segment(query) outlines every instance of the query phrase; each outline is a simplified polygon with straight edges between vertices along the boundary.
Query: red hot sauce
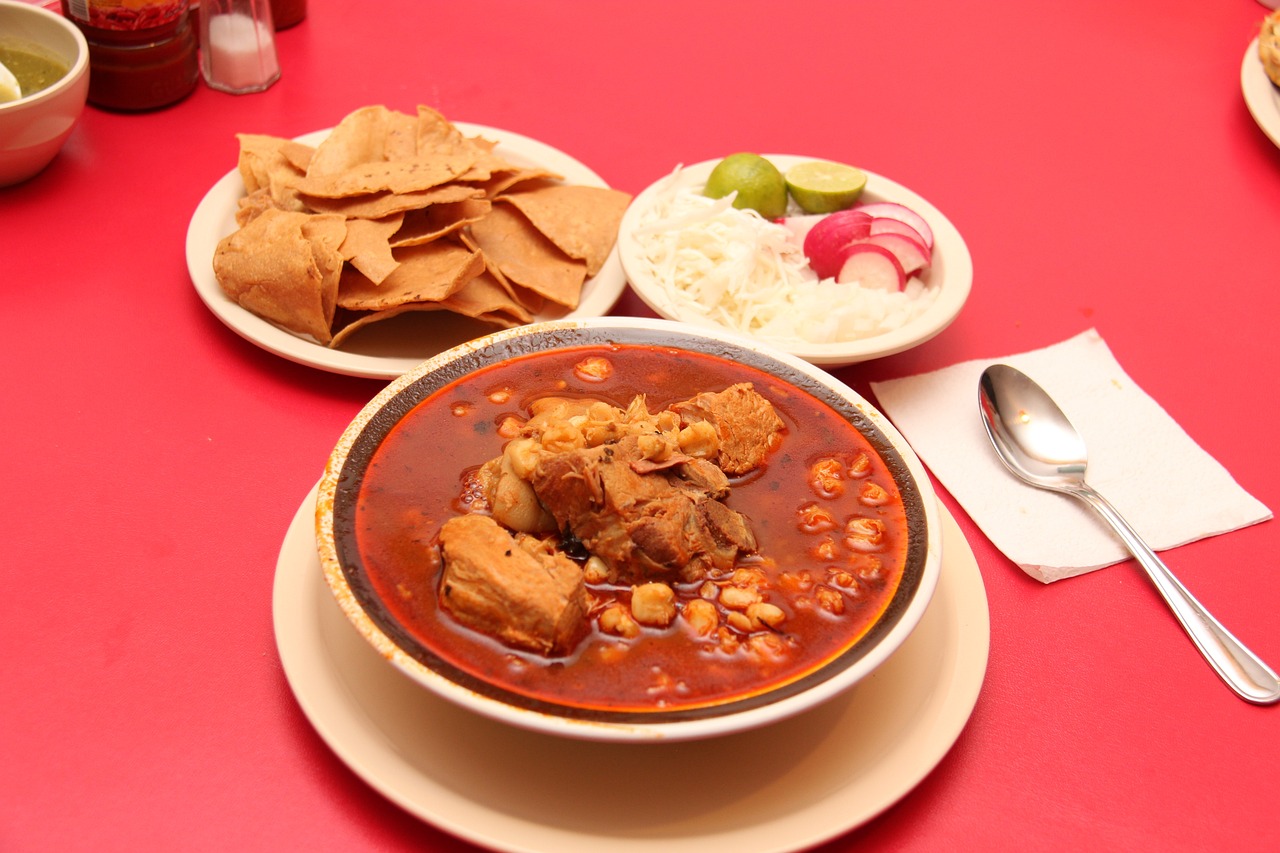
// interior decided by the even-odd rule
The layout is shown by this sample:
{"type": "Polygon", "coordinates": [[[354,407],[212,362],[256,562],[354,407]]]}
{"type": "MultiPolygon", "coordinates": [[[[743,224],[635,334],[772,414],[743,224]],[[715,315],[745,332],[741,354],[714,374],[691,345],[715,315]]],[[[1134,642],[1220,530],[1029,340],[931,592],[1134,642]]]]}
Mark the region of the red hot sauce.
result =
{"type": "Polygon", "coordinates": [[[97,106],[121,111],[142,111],[168,106],[186,97],[194,90],[198,77],[197,38],[190,17],[189,0],[61,0],[63,14],[79,27],[88,42],[90,54],[90,80],[88,100],[97,106]]]}

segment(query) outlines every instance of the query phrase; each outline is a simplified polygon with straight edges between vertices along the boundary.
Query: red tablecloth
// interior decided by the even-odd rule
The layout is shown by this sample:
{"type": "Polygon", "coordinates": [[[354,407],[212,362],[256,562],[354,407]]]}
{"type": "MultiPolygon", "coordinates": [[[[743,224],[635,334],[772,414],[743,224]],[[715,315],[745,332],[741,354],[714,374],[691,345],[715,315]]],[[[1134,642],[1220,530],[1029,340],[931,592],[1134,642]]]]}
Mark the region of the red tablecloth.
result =
{"type": "MultiPolygon", "coordinates": [[[[573,154],[615,186],[634,193],[675,166],[746,150],[796,153],[855,163],[911,187],[945,212],[968,241],[976,271],[972,296],[957,322],[927,346],[837,373],[866,394],[872,381],[1043,346],[1096,326],[1133,378],[1266,505],[1278,507],[1276,318],[1280,310],[1280,151],[1250,118],[1240,91],[1241,62],[1266,10],[1252,0],[1030,3],[905,0],[898,2],[361,3],[313,0],[306,22],[278,36],[283,79],[264,94],[234,97],[203,88],[169,110],[129,116],[90,108],[55,164],[30,183],[0,192],[0,471],[0,580],[0,849],[8,851],[220,850],[468,850],[472,847],[390,803],[336,758],[303,715],[282,673],[272,627],[272,575],[285,530],[345,424],[384,383],[323,372],[270,355],[226,329],[195,295],[183,258],[186,224],[204,193],[236,163],[236,131],[292,136],[331,125],[358,105],[435,106],[451,118],[515,130],[573,154]]],[[[935,771],[887,812],[820,850],[1272,850],[1280,763],[1280,708],[1246,705],[1220,685],[1132,563],[1044,588],[996,551],[943,491],[978,561],[991,609],[990,663],[969,725],[935,771]]],[[[1270,522],[1167,552],[1164,557],[1207,606],[1273,666],[1280,665],[1280,527],[1270,522]]],[[[629,293],[616,311],[647,313],[629,293]]]]}

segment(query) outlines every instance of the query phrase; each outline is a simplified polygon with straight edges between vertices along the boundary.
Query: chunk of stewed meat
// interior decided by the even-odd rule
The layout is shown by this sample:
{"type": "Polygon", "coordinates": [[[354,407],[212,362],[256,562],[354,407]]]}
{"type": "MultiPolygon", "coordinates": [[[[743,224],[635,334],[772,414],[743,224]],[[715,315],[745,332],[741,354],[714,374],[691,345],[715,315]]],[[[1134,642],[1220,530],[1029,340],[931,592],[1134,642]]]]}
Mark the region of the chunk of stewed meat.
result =
{"type": "Polygon", "coordinates": [[[546,655],[562,655],[570,652],[589,631],[587,594],[581,567],[547,543],[530,536],[513,535],[488,516],[471,514],[451,518],[441,528],[440,537],[444,568],[439,593],[441,604],[461,623],[493,637],[510,646],[546,655]]]}
{"type": "Polygon", "coordinates": [[[711,567],[730,569],[740,553],[754,551],[756,544],[747,519],[718,501],[728,493],[728,482],[715,466],[693,459],[657,469],[647,464],[637,436],[629,436],[615,443],[547,456],[542,459],[530,479],[539,499],[555,518],[562,530],[571,534],[607,566],[611,582],[642,583],[651,580],[692,580],[702,577],[711,567]]]}
{"type": "Polygon", "coordinates": [[[718,453],[713,460],[727,475],[734,476],[748,472],[760,466],[768,454],[778,442],[785,426],[770,402],[756,391],[751,383],[738,383],[720,392],[703,392],[686,401],[672,405],[670,409],[680,415],[682,425],[686,427],[699,423],[708,423],[715,429],[719,440],[718,453]]]}

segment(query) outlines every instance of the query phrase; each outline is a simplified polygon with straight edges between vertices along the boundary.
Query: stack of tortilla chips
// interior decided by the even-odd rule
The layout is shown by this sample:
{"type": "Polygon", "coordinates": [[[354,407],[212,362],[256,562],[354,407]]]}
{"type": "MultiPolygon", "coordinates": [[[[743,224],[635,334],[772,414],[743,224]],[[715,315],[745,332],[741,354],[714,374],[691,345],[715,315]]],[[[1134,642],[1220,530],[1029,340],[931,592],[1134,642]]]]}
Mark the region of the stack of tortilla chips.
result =
{"type": "Polygon", "coordinates": [[[236,215],[240,229],[219,242],[213,261],[215,276],[224,292],[243,307],[291,331],[334,348],[363,326],[407,311],[446,310],[504,327],[530,322],[535,314],[566,313],[577,306],[584,284],[601,269],[610,254],[629,195],[612,189],[565,184],[560,176],[540,168],[514,165],[495,153],[495,142],[467,137],[435,110],[419,106],[416,117],[375,105],[350,113],[318,147],[264,135],[240,134],[239,170],[247,192],[236,215]]]}

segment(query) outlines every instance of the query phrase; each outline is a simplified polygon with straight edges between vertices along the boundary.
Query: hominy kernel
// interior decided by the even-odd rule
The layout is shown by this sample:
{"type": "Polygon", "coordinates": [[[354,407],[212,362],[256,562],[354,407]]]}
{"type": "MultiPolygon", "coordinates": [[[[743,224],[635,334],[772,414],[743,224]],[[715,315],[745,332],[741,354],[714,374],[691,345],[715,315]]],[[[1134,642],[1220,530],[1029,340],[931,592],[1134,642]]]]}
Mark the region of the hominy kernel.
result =
{"type": "Polygon", "coordinates": [[[605,609],[600,615],[599,620],[600,629],[606,633],[624,637],[631,638],[639,635],[640,629],[628,610],[620,604],[614,604],[605,609]]]}
{"type": "Polygon", "coordinates": [[[750,605],[763,600],[760,594],[756,589],[747,587],[728,586],[721,591],[720,602],[723,606],[732,610],[744,610],[750,605]]]}
{"type": "Polygon", "coordinates": [[[654,582],[632,587],[631,614],[638,623],[658,627],[665,627],[671,624],[676,615],[675,598],[674,591],[664,583],[654,582]]]}
{"type": "Polygon", "coordinates": [[[810,485],[821,497],[830,498],[842,495],[845,487],[842,481],[843,467],[835,458],[827,458],[816,461],[810,468],[809,481],[810,485]]]}
{"type": "Polygon", "coordinates": [[[711,602],[704,599],[694,599],[684,606],[681,612],[681,616],[696,635],[705,637],[710,635],[719,626],[719,617],[717,609],[711,602]]]}
{"type": "Polygon", "coordinates": [[[499,436],[505,439],[511,439],[519,436],[524,426],[524,422],[513,416],[507,416],[502,419],[499,424],[497,430],[499,436]]]}
{"type": "Polygon", "coordinates": [[[836,525],[836,520],[828,510],[816,503],[808,503],[797,509],[797,516],[799,527],[803,532],[815,533],[833,529],[836,525]]]}
{"type": "Polygon", "coordinates": [[[782,609],[773,604],[766,602],[758,602],[747,607],[745,613],[757,630],[763,627],[776,628],[786,620],[786,614],[782,609]]]}
{"type": "Polygon", "coordinates": [[[846,534],[845,543],[851,548],[858,551],[872,551],[877,550],[883,545],[885,533],[885,525],[881,520],[872,518],[854,517],[846,525],[845,530],[846,534]]]}
{"type": "Polygon", "coordinates": [[[888,491],[878,484],[872,481],[868,481],[862,484],[859,496],[859,501],[863,504],[869,506],[882,506],[891,502],[892,498],[888,491]]]}
{"type": "Polygon", "coordinates": [[[864,453],[860,453],[851,464],[848,469],[849,476],[856,479],[866,477],[872,473],[872,467],[870,458],[864,453]]]}
{"type": "Polygon", "coordinates": [[[583,360],[574,366],[574,373],[585,381],[600,382],[609,378],[613,372],[613,365],[609,360],[598,356],[593,356],[583,360]]]}
{"type": "Polygon", "coordinates": [[[843,595],[838,591],[826,586],[820,586],[815,592],[815,597],[819,606],[824,610],[835,615],[843,614],[845,609],[845,600],[843,595]]]}

